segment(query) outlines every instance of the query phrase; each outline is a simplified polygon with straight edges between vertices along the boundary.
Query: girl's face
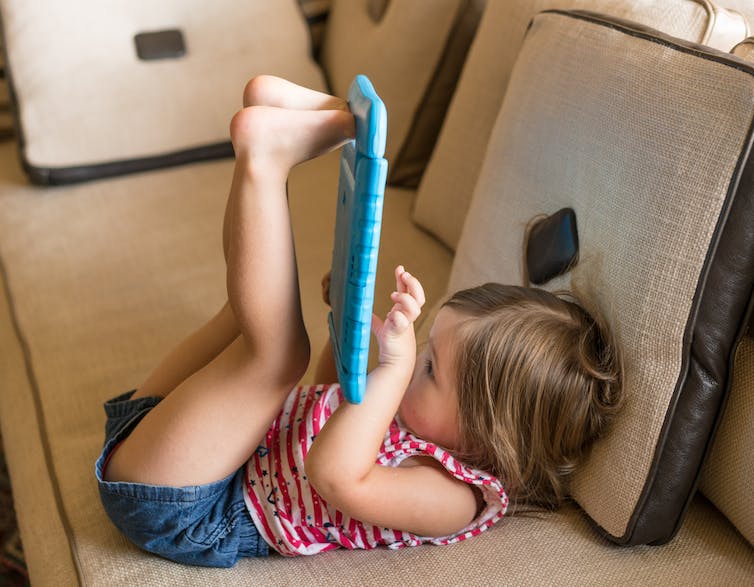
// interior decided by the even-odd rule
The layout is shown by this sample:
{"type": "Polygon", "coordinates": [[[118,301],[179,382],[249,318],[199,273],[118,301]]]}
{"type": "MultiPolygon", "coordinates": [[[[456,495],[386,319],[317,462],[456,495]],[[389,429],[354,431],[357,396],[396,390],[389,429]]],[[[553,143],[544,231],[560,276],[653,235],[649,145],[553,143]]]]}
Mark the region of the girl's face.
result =
{"type": "Polygon", "coordinates": [[[458,401],[453,364],[453,332],[462,318],[461,314],[450,308],[444,306],[438,313],[431,329],[428,343],[422,352],[418,354],[414,373],[398,410],[399,417],[404,426],[421,439],[432,442],[449,449],[457,449],[459,442],[458,401]]]}

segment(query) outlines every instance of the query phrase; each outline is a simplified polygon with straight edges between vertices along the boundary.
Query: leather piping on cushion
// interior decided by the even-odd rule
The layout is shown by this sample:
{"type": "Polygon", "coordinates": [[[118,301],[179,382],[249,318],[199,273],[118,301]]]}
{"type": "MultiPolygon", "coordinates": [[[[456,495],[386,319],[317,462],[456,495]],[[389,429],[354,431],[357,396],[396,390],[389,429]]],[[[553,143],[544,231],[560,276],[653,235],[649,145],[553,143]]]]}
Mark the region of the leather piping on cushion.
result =
{"type": "Polygon", "coordinates": [[[229,141],[174,152],[156,156],[89,165],[60,168],[48,168],[31,166],[26,159],[22,160],[23,168],[34,184],[43,185],[62,185],[81,182],[95,179],[99,179],[197,162],[233,157],[234,153],[232,145],[229,141]]]}
{"type": "MultiPolygon", "coordinates": [[[[753,120],[729,187],[704,263],[683,338],[683,366],[668,409],[645,485],[623,536],[615,538],[598,527],[601,533],[612,541],[625,545],[662,544],[670,540],[678,530],[695,491],[705,457],[711,446],[730,386],[736,349],[747,327],[754,284],[754,231],[750,231],[750,219],[754,217],[754,124],[753,120]]],[[[737,69],[754,77],[754,68],[713,49],[665,35],[645,26],[615,18],[608,19],[591,11],[545,11],[584,20],[737,69]]]]}
{"type": "MultiPolygon", "coordinates": [[[[678,530],[698,483],[704,460],[712,445],[731,386],[735,354],[741,339],[748,329],[754,285],[754,234],[749,227],[754,214],[754,172],[753,125],[747,134],[747,143],[726,197],[727,212],[721,215],[713,240],[717,247],[712,246],[705,262],[705,274],[697,292],[698,301],[696,319],[692,315],[686,331],[688,370],[685,378],[678,382],[676,410],[660,437],[671,456],[666,455],[656,466],[655,493],[659,494],[668,488],[682,490],[688,487],[689,495],[682,509],[678,510],[674,528],[670,535],[653,543],[663,543],[672,538],[678,530]],[[674,447],[677,438],[685,438],[687,446],[674,447]],[[684,463],[685,458],[694,464],[684,463]]],[[[662,494],[653,499],[650,494],[644,503],[644,511],[637,517],[635,533],[650,532],[654,520],[663,520],[671,524],[674,510],[662,494]]]]}
{"type": "Polygon", "coordinates": [[[451,29],[451,34],[439,59],[431,80],[417,109],[406,139],[397,156],[389,177],[389,184],[417,189],[431,156],[467,57],[486,6],[487,0],[468,0],[460,5],[451,29]]]}

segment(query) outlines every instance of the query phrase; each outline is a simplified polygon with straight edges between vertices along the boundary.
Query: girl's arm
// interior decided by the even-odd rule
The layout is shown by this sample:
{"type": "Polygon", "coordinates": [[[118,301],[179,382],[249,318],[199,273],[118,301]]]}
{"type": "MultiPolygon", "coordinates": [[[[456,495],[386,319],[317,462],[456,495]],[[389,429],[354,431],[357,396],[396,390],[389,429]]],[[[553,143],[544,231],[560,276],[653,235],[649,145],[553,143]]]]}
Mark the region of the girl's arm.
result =
{"type": "Polygon", "coordinates": [[[315,440],[306,458],[306,471],[311,483],[326,501],[344,513],[363,522],[425,536],[441,536],[454,533],[470,523],[477,512],[477,500],[473,489],[465,483],[452,477],[431,459],[412,459],[411,466],[394,468],[377,465],[375,461],[386,432],[399,406],[412,374],[416,356],[416,348],[413,325],[425,300],[421,284],[399,266],[396,270],[397,291],[391,295],[394,305],[383,322],[375,316],[371,325],[380,347],[379,365],[368,375],[366,394],[361,404],[342,404],[326,423],[315,440]]]}

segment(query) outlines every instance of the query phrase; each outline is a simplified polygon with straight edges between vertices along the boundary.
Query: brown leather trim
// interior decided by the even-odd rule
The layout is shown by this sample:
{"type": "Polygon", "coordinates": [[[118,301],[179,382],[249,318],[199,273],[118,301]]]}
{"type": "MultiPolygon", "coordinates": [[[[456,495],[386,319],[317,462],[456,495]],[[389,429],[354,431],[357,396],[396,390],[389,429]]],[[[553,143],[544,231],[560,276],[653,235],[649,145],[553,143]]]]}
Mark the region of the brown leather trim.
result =
{"type": "Polygon", "coordinates": [[[168,153],[163,155],[89,165],[54,168],[38,167],[31,165],[25,157],[22,150],[22,166],[34,184],[43,185],[62,185],[152,170],[186,164],[201,161],[232,157],[233,151],[230,141],[168,153]]]}
{"type": "MultiPolygon", "coordinates": [[[[754,120],[733,175],[704,264],[684,333],[682,368],[660,435],[647,481],[623,536],[615,537],[598,527],[601,533],[616,543],[626,545],[661,544],[670,540],[678,530],[695,491],[704,459],[712,443],[731,384],[733,362],[738,344],[748,325],[754,288],[754,231],[749,230],[754,214],[754,120]]],[[[554,10],[547,13],[584,20],[728,66],[754,77],[754,68],[714,49],[668,36],[641,25],[584,11],[571,12],[554,10]]]]}

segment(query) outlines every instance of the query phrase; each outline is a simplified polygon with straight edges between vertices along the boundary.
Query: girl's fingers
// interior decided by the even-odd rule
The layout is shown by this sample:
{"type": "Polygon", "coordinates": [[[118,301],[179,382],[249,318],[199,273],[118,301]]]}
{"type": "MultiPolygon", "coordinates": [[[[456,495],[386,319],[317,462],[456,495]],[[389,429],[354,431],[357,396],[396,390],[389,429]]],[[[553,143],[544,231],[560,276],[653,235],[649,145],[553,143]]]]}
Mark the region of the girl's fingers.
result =
{"type": "Polygon", "coordinates": [[[408,293],[393,292],[390,296],[395,305],[394,308],[404,313],[411,322],[415,321],[421,313],[420,307],[416,299],[408,293]]]}
{"type": "Polygon", "coordinates": [[[421,308],[424,305],[426,300],[423,288],[419,280],[409,273],[404,271],[400,278],[405,285],[406,291],[414,297],[421,308]]]}
{"type": "Polygon", "coordinates": [[[403,331],[409,326],[411,322],[404,312],[403,312],[395,307],[388,313],[387,320],[399,331],[403,331]]]}
{"type": "Polygon", "coordinates": [[[404,266],[400,265],[395,268],[396,286],[396,290],[400,293],[409,292],[416,300],[420,307],[424,305],[426,301],[425,293],[421,284],[418,279],[405,270],[404,266]]]}
{"type": "Polygon", "coordinates": [[[397,291],[402,293],[407,291],[406,286],[402,279],[402,275],[406,272],[404,266],[400,265],[396,267],[394,272],[396,281],[396,287],[397,291]]]}

